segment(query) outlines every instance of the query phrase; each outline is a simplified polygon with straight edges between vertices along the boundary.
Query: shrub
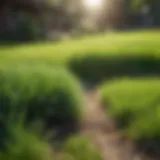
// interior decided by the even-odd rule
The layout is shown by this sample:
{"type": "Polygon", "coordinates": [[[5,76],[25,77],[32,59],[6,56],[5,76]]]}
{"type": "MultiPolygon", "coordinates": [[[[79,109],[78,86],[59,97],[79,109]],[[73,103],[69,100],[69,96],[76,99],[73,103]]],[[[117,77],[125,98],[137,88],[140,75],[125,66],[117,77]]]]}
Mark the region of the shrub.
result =
{"type": "Polygon", "coordinates": [[[60,160],[86,160],[90,159],[95,160],[102,160],[102,158],[100,154],[97,150],[97,149],[93,147],[88,138],[79,136],[74,136],[70,138],[69,138],[65,143],[63,147],[61,159],[60,157],[60,160]]]}
{"type": "Polygon", "coordinates": [[[2,42],[6,44],[8,43],[12,43],[19,42],[19,43],[23,42],[32,41],[40,40],[44,39],[42,25],[41,23],[40,25],[40,21],[36,18],[35,20],[35,18],[28,15],[17,14],[18,17],[19,15],[18,21],[16,23],[16,28],[14,28],[7,26],[2,26],[0,33],[0,42],[2,42]]]}
{"type": "Polygon", "coordinates": [[[81,116],[82,105],[83,101],[82,92],[81,88],[78,82],[70,73],[63,69],[57,68],[53,69],[48,67],[36,65],[31,67],[27,66],[21,66],[9,69],[5,68],[1,69],[0,74],[0,100],[1,104],[0,109],[0,117],[3,124],[8,125],[19,122],[23,120],[28,123],[34,120],[42,120],[46,123],[50,121],[52,122],[52,126],[55,124],[68,124],[72,125],[77,123],[81,116]]]}
{"type": "Polygon", "coordinates": [[[29,129],[25,129],[21,127],[17,126],[12,127],[12,136],[14,139],[14,141],[8,143],[7,148],[7,152],[0,152],[0,159],[3,160],[54,160],[52,159],[61,160],[87,160],[91,158],[94,160],[102,160],[100,153],[91,145],[89,141],[86,137],[76,136],[70,137],[62,146],[62,148],[57,151],[54,147],[53,142],[52,143],[38,131],[35,132],[35,130],[29,129]]]}
{"type": "Polygon", "coordinates": [[[97,53],[88,54],[81,56],[73,56],[70,61],[69,64],[69,68],[79,77],[83,80],[91,82],[96,82],[101,81],[108,78],[118,77],[125,76],[135,76],[142,75],[155,74],[159,74],[159,68],[160,60],[154,56],[154,54],[146,52],[147,53],[142,54],[141,52],[138,54],[128,54],[121,52],[123,53],[117,54],[97,53]]]}
{"type": "Polygon", "coordinates": [[[160,110],[159,100],[160,96],[160,80],[155,78],[156,79],[152,78],[153,79],[129,79],[112,81],[102,85],[100,91],[101,89],[101,100],[104,106],[108,108],[108,111],[112,117],[112,118],[116,119],[118,124],[120,124],[123,128],[127,135],[131,136],[132,138],[140,140],[141,139],[151,140],[156,139],[160,136],[160,126],[159,122],[160,110]]]}
{"type": "Polygon", "coordinates": [[[42,160],[52,160],[53,158],[53,156],[51,152],[51,147],[47,140],[41,136],[40,136],[38,132],[36,133],[31,130],[20,127],[14,126],[15,127],[14,129],[12,125],[12,135],[14,139],[15,140],[11,142],[11,141],[7,143],[7,151],[5,152],[0,152],[0,159],[3,160],[42,160]]]}

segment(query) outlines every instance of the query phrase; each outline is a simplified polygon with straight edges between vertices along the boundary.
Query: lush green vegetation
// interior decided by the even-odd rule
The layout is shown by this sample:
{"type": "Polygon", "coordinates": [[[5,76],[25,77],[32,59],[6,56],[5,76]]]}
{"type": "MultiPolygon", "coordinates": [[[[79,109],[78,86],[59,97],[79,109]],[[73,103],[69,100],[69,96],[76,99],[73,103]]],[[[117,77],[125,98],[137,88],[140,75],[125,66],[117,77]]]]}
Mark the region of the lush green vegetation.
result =
{"type": "Polygon", "coordinates": [[[160,117],[160,107],[159,103],[160,91],[160,79],[156,78],[152,78],[148,79],[126,79],[111,81],[102,85],[100,91],[101,89],[101,100],[105,108],[107,106],[107,110],[111,116],[111,117],[115,119],[119,125],[123,128],[127,135],[131,137],[136,140],[140,140],[144,139],[149,140],[155,140],[153,139],[159,140],[160,134],[160,123],[159,125],[160,117]]]}
{"type": "MultiPolygon", "coordinates": [[[[43,160],[44,154],[46,160],[50,160],[50,154],[48,150],[50,144],[46,141],[37,138],[29,132],[21,130],[17,131],[18,136],[12,135],[13,130],[13,126],[19,124],[20,121],[22,125],[37,120],[41,120],[46,123],[51,120],[54,125],[54,123],[63,124],[68,124],[76,123],[80,120],[83,107],[83,96],[82,89],[78,81],[68,70],[69,69],[75,73],[80,79],[92,82],[103,80],[107,78],[126,76],[158,75],[160,72],[160,39],[156,38],[160,35],[160,31],[145,31],[129,33],[111,33],[90,37],[53,44],[49,43],[43,44],[30,44],[15,46],[0,46],[0,53],[0,121],[3,127],[0,128],[0,144],[5,145],[5,140],[14,137],[14,147],[7,146],[9,150],[7,155],[3,152],[0,158],[3,160],[18,159],[24,159],[20,156],[25,155],[27,160],[43,160]],[[43,154],[36,154],[40,152],[43,154]],[[30,148],[26,147],[33,146],[30,148]]],[[[160,79],[130,79],[111,81],[101,86],[102,101],[105,107],[106,105],[110,114],[123,128],[126,134],[135,139],[157,139],[160,135],[159,114],[160,79]]],[[[90,147],[87,140],[80,137],[74,137],[65,142],[62,151],[62,155],[60,160],[81,160],[90,159],[97,160],[101,159],[98,153],[90,147]]]]}
{"type": "Polygon", "coordinates": [[[13,126],[12,127],[12,141],[7,142],[7,151],[5,152],[1,152],[0,155],[0,159],[3,160],[18,160],[22,159],[27,160],[52,160],[51,147],[48,142],[48,139],[46,138],[42,138],[42,135],[38,132],[36,131],[35,133],[35,130],[25,129],[19,126],[15,125],[13,126]]]}
{"type": "Polygon", "coordinates": [[[78,136],[74,136],[70,138],[65,142],[62,152],[63,150],[62,160],[73,160],[71,159],[78,160],[86,160],[90,159],[97,160],[102,160],[102,158],[100,154],[96,148],[90,143],[90,139],[86,138],[87,137],[78,136]]]}
{"type": "Polygon", "coordinates": [[[79,119],[82,108],[82,91],[79,83],[70,73],[63,69],[57,68],[54,69],[49,67],[41,66],[40,65],[31,67],[23,65],[25,66],[21,66],[8,69],[4,68],[0,70],[0,98],[1,104],[0,108],[1,112],[1,119],[6,120],[13,122],[15,119],[19,122],[19,115],[24,113],[27,119],[39,119],[44,120],[53,119],[59,123],[61,122],[65,123],[68,121],[69,123],[79,119]]]}
{"type": "Polygon", "coordinates": [[[160,43],[159,39],[155,43],[155,39],[150,34],[143,33],[139,34],[137,33],[134,35],[126,34],[119,36],[115,36],[113,35],[111,39],[107,38],[102,41],[101,40],[97,41],[97,44],[92,44],[97,47],[95,49],[94,46],[92,51],[86,52],[86,54],[78,55],[71,57],[69,64],[70,69],[83,80],[92,81],[99,81],[108,78],[118,77],[123,76],[134,76],[150,74],[158,74],[159,72],[160,59],[159,55],[160,55],[159,43],[160,43]]]}
{"type": "Polygon", "coordinates": [[[83,109],[83,99],[82,90],[78,81],[75,77],[70,74],[67,70],[60,68],[54,68],[48,67],[41,65],[32,66],[32,67],[25,65],[20,65],[13,68],[0,68],[0,103],[1,101],[0,110],[0,120],[1,124],[0,133],[0,145],[4,148],[6,139],[11,137],[10,133],[12,132],[12,126],[20,123],[25,126],[36,121],[42,121],[45,125],[52,124],[52,127],[57,124],[62,125],[69,125],[73,126],[78,125],[81,118],[81,114],[83,109]]]}
{"type": "Polygon", "coordinates": [[[0,155],[0,160],[22,160],[20,159],[29,160],[49,160],[53,159],[60,160],[88,160],[90,157],[94,160],[100,160],[102,159],[99,152],[91,145],[89,139],[77,135],[69,138],[63,143],[57,151],[57,145],[50,137],[46,138],[43,133],[44,131],[43,127],[39,128],[35,121],[40,119],[42,123],[52,119],[52,123],[67,124],[72,125],[72,122],[76,122],[80,120],[83,103],[82,89],[77,79],[66,70],[58,67],[53,68],[42,65],[36,65],[31,67],[27,65],[20,65],[13,68],[1,68],[0,73],[0,98],[1,104],[0,108],[1,122],[0,134],[1,146],[5,151],[1,150],[0,155]],[[25,122],[30,122],[29,125],[25,125],[25,122]]]}
{"type": "Polygon", "coordinates": [[[8,143],[7,148],[7,152],[0,152],[0,159],[3,160],[54,160],[52,159],[61,160],[88,160],[88,158],[92,158],[94,160],[102,160],[101,156],[100,155],[94,147],[89,143],[89,139],[79,136],[75,136],[68,138],[68,139],[62,146],[59,150],[55,149],[53,144],[51,144],[50,139],[51,138],[44,138],[44,136],[40,133],[42,132],[37,132],[37,130],[25,129],[21,127],[16,126],[18,127],[13,126],[16,127],[12,129],[13,133],[14,141],[8,143]]]}
{"type": "Polygon", "coordinates": [[[109,77],[125,75],[136,75],[150,73],[159,73],[160,49],[159,50],[160,39],[155,38],[160,34],[160,32],[155,30],[156,31],[148,31],[128,33],[113,33],[95,36],[91,37],[87,37],[77,40],[73,40],[55,44],[54,45],[49,43],[46,44],[24,45],[17,47],[8,48],[4,47],[1,50],[0,58],[1,66],[8,65],[14,65],[20,63],[35,64],[40,63],[50,65],[62,65],[66,66],[71,69],[74,73],[84,80],[94,81],[98,81],[109,77]]]}

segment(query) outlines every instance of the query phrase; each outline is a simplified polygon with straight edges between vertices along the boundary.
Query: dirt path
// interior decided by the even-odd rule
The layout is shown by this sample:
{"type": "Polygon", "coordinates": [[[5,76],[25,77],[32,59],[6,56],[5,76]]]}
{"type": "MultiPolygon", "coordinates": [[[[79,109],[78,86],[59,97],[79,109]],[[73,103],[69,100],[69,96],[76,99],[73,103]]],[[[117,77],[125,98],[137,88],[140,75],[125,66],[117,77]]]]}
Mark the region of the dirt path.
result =
{"type": "Polygon", "coordinates": [[[118,133],[113,122],[107,117],[105,112],[100,104],[99,97],[99,95],[97,91],[91,91],[87,93],[86,94],[86,102],[85,109],[84,118],[81,125],[81,135],[90,137],[94,146],[98,147],[98,148],[101,152],[103,160],[141,160],[141,158],[135,154],[135,152],[133,146],[131,142],[127,142],[121,135],[122,134],[118,133]]]}

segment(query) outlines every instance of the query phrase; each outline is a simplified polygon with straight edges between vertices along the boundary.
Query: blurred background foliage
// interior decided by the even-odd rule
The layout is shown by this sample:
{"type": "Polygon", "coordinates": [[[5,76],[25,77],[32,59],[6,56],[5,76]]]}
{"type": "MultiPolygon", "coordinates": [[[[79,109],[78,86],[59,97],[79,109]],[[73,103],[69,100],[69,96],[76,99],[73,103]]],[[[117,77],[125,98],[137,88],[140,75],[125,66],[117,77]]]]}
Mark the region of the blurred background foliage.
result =
{"type": "Polygon", "coordinates": [[[94,1],[89,7],[89,0],[87,4],[84,0],[33,0],[25,1],[15,0],[17,1],[9,0],[3,1],[0,2],[0,40],[3,42],[8,41],[13,42],[17,41],[21,42],[28,41],[55,40],[67,39],[71,37],[83,35],[92,33],[105,31],[109,29],[129,29],[145,27],[145,28],[152,27],[156,27],[160,25],[159,17],[160,13],[160,2],[157,0],[126,0],[122,1],[118,0],[102,0],[100,9],[93,7],[94,1]]]}

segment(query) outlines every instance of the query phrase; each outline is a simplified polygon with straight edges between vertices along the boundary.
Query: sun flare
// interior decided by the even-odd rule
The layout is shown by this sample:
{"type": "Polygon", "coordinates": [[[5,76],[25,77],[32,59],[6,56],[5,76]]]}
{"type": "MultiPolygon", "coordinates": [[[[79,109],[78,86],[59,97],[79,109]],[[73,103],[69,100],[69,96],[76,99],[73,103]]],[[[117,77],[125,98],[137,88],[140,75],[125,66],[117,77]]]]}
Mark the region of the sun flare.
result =
{"type": "Polygon", "coordinates": [[[97,9],[101,7],[102,7],[103,3],[103,0],[82,0],[84,1],[84,5],[89,9],[97,9]]]}

